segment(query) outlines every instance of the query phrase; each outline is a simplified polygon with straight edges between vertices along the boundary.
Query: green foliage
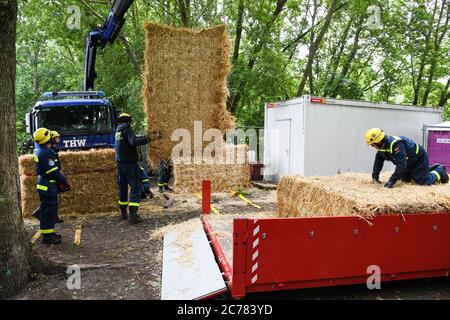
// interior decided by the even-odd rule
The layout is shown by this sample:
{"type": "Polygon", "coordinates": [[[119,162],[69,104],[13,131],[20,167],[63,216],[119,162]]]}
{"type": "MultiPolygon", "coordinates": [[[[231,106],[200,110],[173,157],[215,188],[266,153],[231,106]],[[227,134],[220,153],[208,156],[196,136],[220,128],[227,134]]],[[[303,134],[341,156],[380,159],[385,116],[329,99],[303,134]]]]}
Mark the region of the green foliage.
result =
{"type": "MultiPolygon", "coordinates": [[[[144,131],[145,117],[143,109],[141,71],[144,60],[144,32],[142,27],[145,19],[179,27],[187,22],[189,27],[202,28],[226,23],[233,43],[231,50],[233,54],[239,29],[239,8],[243,6],[241,39],[228,81],[230,93],[229,106],[242,126],[263,126],[264,103],[294,98],[308,59],[309,49],[320,33],[331,0],[228,0],[224,1],[212,0],[186,1],[187,19],[183,20],[178,0],[150,1],[152,0],[135,1],[127,14],[123,32],[132,55],[120,38],[98,53],[96,89],[104,91],[118,109],[132,114],[136,131],[144,131]]],[[[444,106],[446,119],[450,119],[450,88],[448,84],[450,73],[449,2],[444,0],[406,1],[371,0],[353,1],[337,0],[337,8],[314,57],[311,74],[307,78],[304,94],[342,98],[392,102],[421,105],[444,106]],[[380,28],[370,28],[366,25],[372,14],[367,10],[373,4],[380,8],[380,28]]],[[[18,145],[27,138],[23,116],[45,91],[82,89],[84,73],[85,40],[90,29],[103,22],[109,11],[109,3],[63,0],[19,0],[19,16],[17,34],[17,134],[18,145]],[[68,7],[74,4],[81,8],[81,28],[70,30],[66,25],[70,13],[68,7]]]]}

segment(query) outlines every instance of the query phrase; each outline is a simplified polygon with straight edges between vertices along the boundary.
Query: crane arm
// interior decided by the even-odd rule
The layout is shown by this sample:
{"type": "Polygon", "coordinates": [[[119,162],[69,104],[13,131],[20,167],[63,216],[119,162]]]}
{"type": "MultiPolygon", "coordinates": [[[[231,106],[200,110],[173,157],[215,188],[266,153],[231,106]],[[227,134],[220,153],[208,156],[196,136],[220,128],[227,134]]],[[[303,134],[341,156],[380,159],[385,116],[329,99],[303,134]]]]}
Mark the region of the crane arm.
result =
{"type": "Polygon", "coordinates": [[[113,43],[120,32],[125,20],[124,16],[134,0],[114,0],[108,16],[103,26],[90,30],[86,45],[85,72],[84,89],[85,91],[94,90],[94,83],[96,76],[95,67],[96,61],[97,49],[105,47],[108,43],[113,43]]]}

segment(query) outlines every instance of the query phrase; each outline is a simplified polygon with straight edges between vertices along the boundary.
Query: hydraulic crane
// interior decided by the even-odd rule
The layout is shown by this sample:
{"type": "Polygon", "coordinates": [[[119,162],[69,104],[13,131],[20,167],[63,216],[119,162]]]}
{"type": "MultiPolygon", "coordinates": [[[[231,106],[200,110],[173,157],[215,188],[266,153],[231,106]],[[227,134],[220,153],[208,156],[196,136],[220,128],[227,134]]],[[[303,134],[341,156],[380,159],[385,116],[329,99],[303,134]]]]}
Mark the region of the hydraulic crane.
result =
{"type": "MultiPolygon", "coordinates": [[[[116,118],[116,110],[112,103],[107,99],[102,91],[94,91],[94,82],[97,75],[95,70],[96,58],[98,49],[114,42],[121,30],[125,21],[125,15],[134,0],[115,0],[103,25],[92,29],[89,33],[86,45],[85,68],[84,91],[58,92],[45,92],[42,100],[38,101],[26,115],[26,120],[27,133],[32,134],[38,127],[45,127],[49,129],[58,131],[61,135],[61,142],[59,148],[64,150],[114,147],[114,134],[116,118]]],[[[31,138],[23,147],[27,150],[33,146],[31,138]]]]}
{"type": "Polygon", "coordinates": [[[95,71],[95,67],[97,51],[98,48],[103,48],[108,44],[114,42],[120,32],[125,21],[124,17],[127,11],[133,2],[133,0],[115,0],[108,16],[103,26],[90,30],[86,45],[85,73],[84,88],[85,91],[90,91],[94,90],[94,81],[97,75],[95,71]]]}

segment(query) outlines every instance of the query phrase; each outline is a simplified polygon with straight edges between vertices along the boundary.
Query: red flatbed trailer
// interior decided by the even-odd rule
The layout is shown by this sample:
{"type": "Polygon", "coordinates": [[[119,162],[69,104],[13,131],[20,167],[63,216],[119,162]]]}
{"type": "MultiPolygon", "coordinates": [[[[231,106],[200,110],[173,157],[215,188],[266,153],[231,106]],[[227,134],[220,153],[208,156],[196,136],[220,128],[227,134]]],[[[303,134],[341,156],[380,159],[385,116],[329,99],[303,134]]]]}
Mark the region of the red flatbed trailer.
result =
{"type": "Polygon", "coordinates": [[[233,257],[231,262],[227,260],[220,242],[214,234],[207,214],[203,214],[201,219],[218,264],[224,276],[233,298],[242,298],[249,293],[356,284],[365,284],[371,273],[367,271],[369,266],[379,266],[381,273],[381,282],[386,281],[450,276],[450,212],[443,213],[394,215],[380,215],[368,221],[357,217],[268,218],[256,219],[233,219],[233,257]]]}

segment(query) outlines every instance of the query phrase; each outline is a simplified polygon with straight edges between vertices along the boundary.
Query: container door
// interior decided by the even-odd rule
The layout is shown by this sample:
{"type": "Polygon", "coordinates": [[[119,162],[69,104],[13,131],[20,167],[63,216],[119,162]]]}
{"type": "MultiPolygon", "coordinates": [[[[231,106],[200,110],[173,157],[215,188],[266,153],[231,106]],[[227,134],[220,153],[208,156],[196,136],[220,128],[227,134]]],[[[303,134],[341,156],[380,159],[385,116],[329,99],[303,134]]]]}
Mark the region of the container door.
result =
{"type": "Polygon", "coordinates": [[[440,163],[450,169],[450,131],[434,131],[429,130],[428,133],[427,149],[429,160],[430,165],[436,163],[440,163]]]}
{"type": "Polygon", "coordinates": [[[291,128],[291,119],[287,119],[283,120],[279,120],[275,123],[279,133],[279,147],[278,168],[278,178],[280,179],[284,176],[290,174],[290,156],[291,128]]]}

